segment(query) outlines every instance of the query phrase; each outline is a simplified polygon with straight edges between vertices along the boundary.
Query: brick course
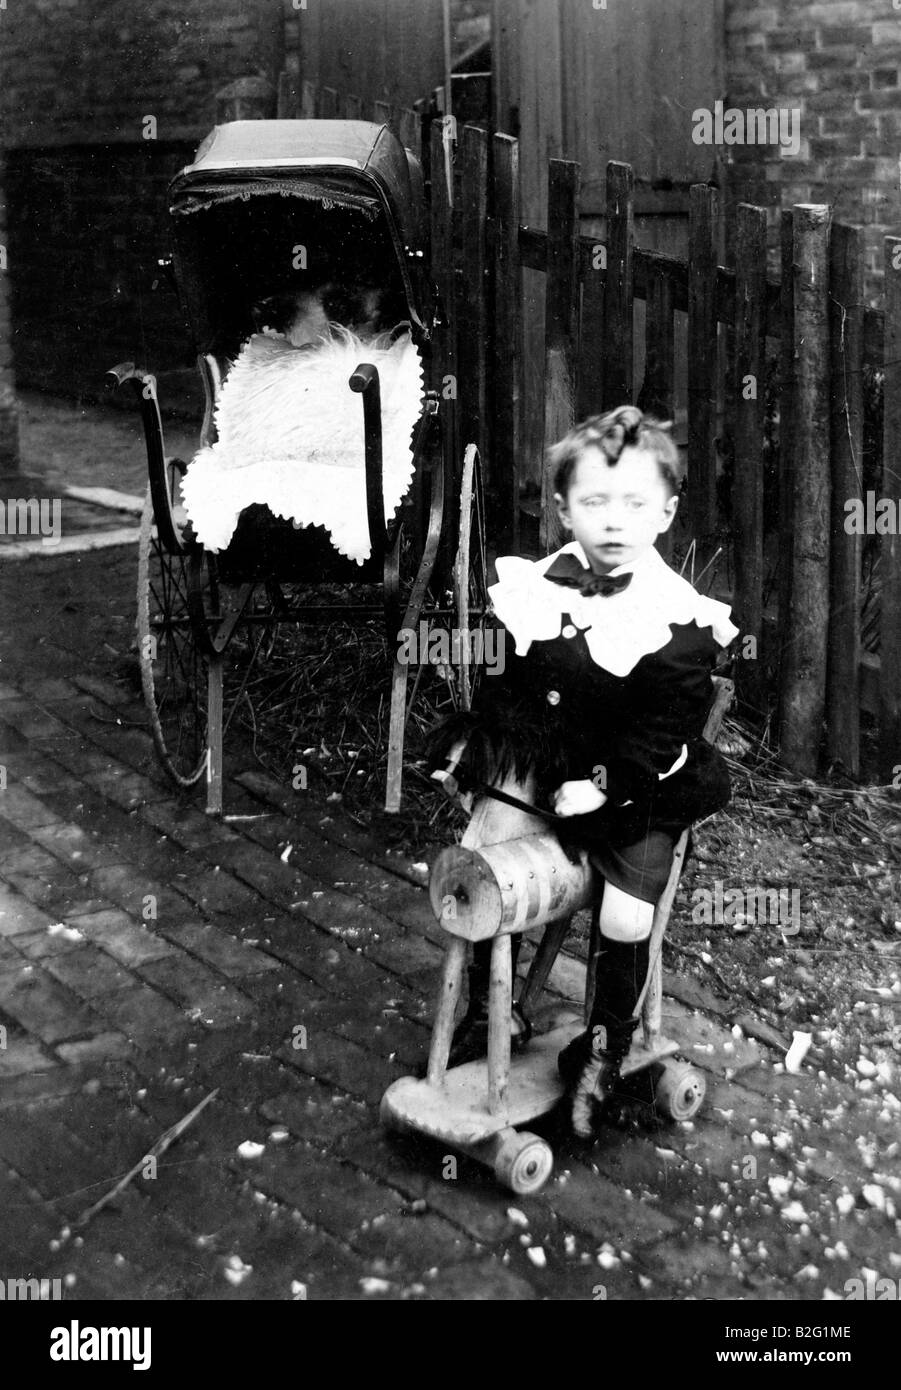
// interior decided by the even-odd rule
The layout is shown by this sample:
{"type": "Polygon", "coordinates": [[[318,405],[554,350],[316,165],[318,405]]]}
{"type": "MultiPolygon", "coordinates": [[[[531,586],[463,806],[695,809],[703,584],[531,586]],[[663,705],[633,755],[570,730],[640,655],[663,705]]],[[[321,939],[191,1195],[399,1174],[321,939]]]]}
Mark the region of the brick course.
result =
{"type": "Polygon", "coordinates": [[[768,207],[772,249],[778,247],[778,211],[809,200],[829,202],[836,220],[866,226],[867,298],[876,304],[880,297],[883,236],[897,233],[901,224],[897,139],[901,99],[898,88],[898,63],[901,58],[901,12],[893,19],[872,0],[824,4],[795,0],[773,9],[748,9],[743,0],[727,0],[725,68],[728,87],[727,106],[800,107],[801,150],[797,156],[787,156],[774,146],[724,147],[730,202],[751,201],[768,207]]]}

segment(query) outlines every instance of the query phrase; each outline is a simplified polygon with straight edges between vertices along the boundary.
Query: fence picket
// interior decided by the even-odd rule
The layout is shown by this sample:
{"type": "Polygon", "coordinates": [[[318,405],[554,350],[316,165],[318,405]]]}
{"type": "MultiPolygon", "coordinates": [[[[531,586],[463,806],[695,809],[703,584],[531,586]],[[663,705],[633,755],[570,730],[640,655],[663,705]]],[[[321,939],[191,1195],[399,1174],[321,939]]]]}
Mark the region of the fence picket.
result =
{"type": "Polygon", "coordinates": [[[830,246],[830,290],[832,506],[830,596],[826,699],[829,760],[838,760],[854,776],[859,772],[860,596],[861,537],[845,533],[845,501],[862,493],[863,402],[862,394],[863,312],[864,308],[863,233],[859,229],[833,223],[830,246]]]}
{"type": "Polygon", "coordinates": [[[605,291],[607,247],[598,239],[594,239],[589,247],[582,245],[582,269],[581,326],[579,346],[579,369],[577,375],[578,404],[576,413],[580,420],[602,411],[604,398],[603,380],[605,291]]]}
{"type": "Polygon", "coordinates": [[[897,534],[897,520],[901,512],[901,472],[897,463],[901,455],[901,238],[886,237],[884,243],[884,289],[885,301],[884,336],[884,400],[883,471],[879,496],[893,501],[894,525],[889,533],[880,536],[881,611],[880,634],[880,715],[879,748],[880,777],[898,786],[898,775],[901,771],[901,535],[897,534]]]}
{"type": "Polygon", "coordinates": [[[494,240],[494,446],[495,494],[498,500],[498,533],[513,550],[519,550],[520,538],[519,496],[523,353],[522,307],[522,282],[519,245],[520,211],[519,150],[517,139],[504,135],[495,135],[493,146],[493,173],[492,196],[494,240]]]}
{"type": "Polygon", "coordinates": [[[317,115],[321,119],[338,119],[338,93],[336,89],[329,87],[320,87],[318,100],[319,108],[317,115]]]}
{"type": "Polygon", "coordinates": [[[431,162],[430,243],[432,280],[437,289],[441,321],[436,330],[435,360],[441,374],[434,383],[440,394],[443,424],[442,443],[444,466],[444,526],[439,559],[448,573],[453,562],[456,542],[457,508],[457,480],[462,464],[459,436],[456,287],[454,264],[453,211],[450,203],[446,161],[451,159],[451,150],[445,149],[442,120],[433,120],[431,124],[431,162]]]}
{"type": "Polygon", "coordinates": [[[689,503],[695,538],[700,541],[709,540],[716,528],[716,463],[714,439],[717,392],[717,320],[715,298],[717,265],[716,234],[718,203],[716,191],[707,185],[692,185],[690,192],[688,334],[688,455],[689,503]]]}
{"type": "Polygon", "coordinates": [[[606,201],[607,233],[607,264],[604,306],[604,364],[603,368],[604,408],[610,409],[633,401],[633,256],[634,234],[634,178],[632,166],[611,160],[607,166],[606,201]]]}
{"type": "MultiPolygon", "coordinates": [[[[780,632],[787,623],[791,599],[793,550],[789,542],[792,535],[794,510],[794,465],[792,440],[794,417],[794,279],[793,272],[794,250],[794,225],[793,212],[783,211],[781,222],[780,339],[779,458],[778,488],[779,492],[778,620],[780,632]]],[[[781,690],[784,675],[785,646],[781,642],[778,657],[778,682],[781,690]]]]}
{"type": "Polygon", "coordinates": [[[486,485],[490,485],[492,474],[488,435],[489,418],[487,406],[489,353],[487,233],[488,196],[488,133],[476,126],[466,126],[463,131],[461,203],[462,245],[462,340],[466,345],[466,365],[461,377],[461,423],[463,443],[475,442],[479,450],[486,485]]]}
{"type": "Polygon", "coordinates": [[[785,651],[782,703],[782,758],[790,770],[810,777],[816,773],[825,701],[826,649],[829,615],[829,528],[830,524],[829,425],[828,227],[830,208],[826,205],[796,205],[794,209],[794,332],[795,378],[793,445],[795,463],[792,535],[788,543],[794,548],[792,592],[787,624],[783,622],[781,636],[785,651]]]}
{"type": "MultiPolygon", "coordinates": [[[[578,335],[578,209],[580,166],[574,162],[552,159],[549,163],[548,203],[548,247],[545,304],[545,362],[544,441],[546,447],[558,441],[572,426],[574,417],[576,364],[578,335]]],[[[544,552],[548,553],[562,542],[551,482],[546,467],[542,469],[542,509],[539,541],[544,552]]]]}
{"type": "Polygon", "coordinates": [[[732,498],[735,572],[734,617],[743,635],[753,637],[757,648],[753,658],[741,661],[738,666],[740,693],[755,707],[763,712],[763,501],[765,362],[766,211],[741,203],[737,209],[735,249],[734,407],[735,420],[733,494],[732,498]]]}

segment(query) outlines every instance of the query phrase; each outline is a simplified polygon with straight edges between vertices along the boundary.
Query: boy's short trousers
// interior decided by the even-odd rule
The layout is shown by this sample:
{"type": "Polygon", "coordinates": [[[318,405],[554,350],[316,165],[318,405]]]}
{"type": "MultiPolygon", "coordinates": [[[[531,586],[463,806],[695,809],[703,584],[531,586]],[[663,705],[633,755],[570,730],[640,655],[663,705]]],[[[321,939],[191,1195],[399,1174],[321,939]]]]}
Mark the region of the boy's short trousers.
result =
{"type": "Polygon", "coordinates": [[[589,854],[589,860],[607,882],[639,900],[655,905],[662,894],[670,874],[675,840],[672,836],[658,829],[653,829],[642,839],[626,846],[617,846],[610,843],[593,847],[589,854]]]}

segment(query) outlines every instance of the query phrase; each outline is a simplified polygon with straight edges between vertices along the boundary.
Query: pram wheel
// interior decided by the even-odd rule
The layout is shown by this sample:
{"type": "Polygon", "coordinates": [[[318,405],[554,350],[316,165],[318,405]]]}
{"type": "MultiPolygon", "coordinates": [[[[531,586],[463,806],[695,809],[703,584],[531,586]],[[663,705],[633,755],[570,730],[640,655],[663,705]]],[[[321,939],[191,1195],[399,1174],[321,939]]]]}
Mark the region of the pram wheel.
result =
{"type": "Polygon", "coordinates": [[[700,1109],[706,1093],[706,1081],[702,1072],[689,1063],[679,1058],[668,1058],[659,1063],[659,1071],[655,1083],[655,1103],[663,1115],[675,1121],[689,1121],[700,1109]]]}
{"type": "MultiPolygon", "coordinates": [[[[147,489],[139,543],[137,623],[138,649],[142,688],[156,750],[163,765],[176,784],[187,789],[205,777],[220,803],[207,809],[221,809],[221,738],[239,701],[245,698],[246,680],[264,642],[272,638],[271,616],[277,600],[266,585],[267,613],[252,615],[262,621],[249,623],[256,593],[263,594],[263,586],[219,584],[216,557],[187,542],[179,526],[177,534],[184,548],[175,554],[166,548],[156,526],[152,489],[147,489]],[[225,699],[225,650],[228,646],[228,704],[225,699]]],[[[177,464],[169,460],[166,467],[172,475],[172,497],[177,497],[177,464]]],[[[174,505],[172,515],[178,525],[179,509],[174,505]]]]}
{"type": "Polygon", "coordinates": [[[530,1132],[514,1132],[503,1139],[499,1150],[494,1159],[494,1172],[497,1180],[507,1186],[517,1195],[526,1196],[535,1194],[544,1186],[553,1169],[553,1154],[549,1144],[530,1132]]]}
{"type": "Polygon", "coordinates": [[[205,693],[206,680],[194,639],[188,606],[190,552],[170,553],[162,543],[154,525],[153,499],[148,487],[142,518],[139,545],[137,624],[138,650],[143,695],[150,715],[154,743],[164,767],[177,784],[187,788],[200,780],[207,768],[206,706],[205,693]]]}

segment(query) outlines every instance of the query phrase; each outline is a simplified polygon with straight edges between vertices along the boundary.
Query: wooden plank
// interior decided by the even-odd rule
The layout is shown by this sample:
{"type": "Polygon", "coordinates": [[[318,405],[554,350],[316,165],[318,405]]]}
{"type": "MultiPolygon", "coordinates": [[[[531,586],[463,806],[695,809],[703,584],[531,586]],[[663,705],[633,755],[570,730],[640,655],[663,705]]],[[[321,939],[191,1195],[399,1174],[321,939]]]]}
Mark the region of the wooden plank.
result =
{"type": "Polygon", "coordinates": [[[690,507],[695,538],[699,541],[710,540],[716,526],[716,462],[714,441],[717,386],[717,321],[715,309],[717,193],[708,185],[694,185],[691,190],[688,281],[688,474],[690,507]]]}
{"type": "Polygon", "coordinates": [[[638,403],[642,409],[664,420],[672,419],[674,409],[675,341],[673,313],[674,309],[673,283],[661,267],[651,266],[649,271],[646,324],[645,376],[638,403]]]}
{"type": "Polygon", "coordinates": [[[493,0],[491,15],[491,84],[494,131],[519,138],[520,78],[519,0],[493,0]]]}
{"type": "Polygon", "coordinates": [[[603,407],[605,286],[607,246],[597,237],[580,239],[577,247],[578,253],[577,276],[582,282],[580,328],[577,373],[577,418],[581,420],[601,412],[603,407]],[[583,254],[586,240],[589,245],[588,255],[583,254]]]}
{"type": "Polygon", "coordinates": [[[437,289],[440,321],[435,332],[434,368],[436,378],[433,384],[439,392],[442,445],[445,468],[444,527],[438,562],[439,572],[450,573],[455,553],[458,521],[458,486],[462,463],[460,443],[458,398],[459,380],[457,357],[457,313],[452,208],[450,204],[446,162],[453,157],[443,138],[443,120],[431,122],[430,242],[432,279],[437,289]]]}
{"type": "MultiPolygon", "coordinates": [[[[673,292],[672,281],[660,267],[652,267],[649,271],[647,310],[645,321],[645,375],[638,401],[639,408],[665,422],[673,419],[675,407],[675,329],[673,313],[673,292]]],[[[673,528],[671,527],[654,542],[662,557],[669,562],[673,551],[673,528]]]]}
{"type": "Polygon", "coordinates": [[[792,588],[787,625],[783,624],[782,636],[786,649],[781,694],[782,724],[781,753],[790,771],[812,777],[817,769],[825,703],[826,653],[829,611],[830,442],[829,419],[828,231],[830,207],[806,204],[793,208],[795,313],[794,318],[795,377],[793,443],[794,463],[794,519],[789,543],[793,547],[792,588]]]}
{"type": "MultiPolygon", "coordinates": [[[[881,779],[896,784],[901,767],[901,538],[896,524],[890,533],[880,537],[879,565],[881,576],[879,761],[881,779]]],[[[901,238],[886,236],[884,267],[884,374],[883,470],[880,497],[892,500],[894,518],[901,516],[901,471],[897,465],[901,453],[901,238]]]]}
{"type": "Polygon", "coordinates": [[[522,366],[522,284],[519,254],[520,205],[518,141],[505,135],[497,135],[494,140],[492,203],[494,243],[494,452],[493,467],[498,508],[494,532],[516,552],[519,548],[519,459],[522,436],[521,418],[522,366]]]}
{"type": "Polygon", "coordinates": [[[373,105],[373,118],[375,122],[382,124],[386,124],[393,129],[394,113],[394,109],[390,102],[376,101],[373,105]]]}
{"type": "MultiPolygon", "coordinates": [[[[793,448],[795,353],[794,326],[794,220],[792,211],[784,211],[781,218],[780,349],[780,388],[779,465],[778,484],[779,534],[786,542],[780,546],[778,566],[778,608],[780,631],[784,633],[788,623],[792,584],[792,566],[793,552],[788,540],[792,534],[794,507],[794,457],[793,448]]],[[[783,637],[778,656],[778,682],[781,690],[786,649],[783,637]]]]}
{"type": "Polygon", "coordinates": [[[314,119],[317,113],[318,93],[318,87],[312,81],[303,80],[301,90],[301,106],[300,115],[302,119],[314,119]]]}
{"type": "Polygon", "coordinates": [[[398,118],[398,133],[402,144],[418,158],[420,153],[421,133],[421,126],[419,114],[411,108],[405,107],[400,110],[398,118]]]}
{"type": "Polygon", "coordinates": [[[767,231],[765,210],[741,203],[737,209],[735,235],[736,295],[735,301],[734,390],[735,429],[734,434],[733,522],[735,576],[733,618],[744,637],[754,638],[753,656],[737,662],[739,689],[743,699],[764,715],[763,662],[763,497],[765,376],[765,339],[764,300],[766,283],[767,231]]]}
{"type": "Polygon", "coordinates": [[[631,166],[617,162],[610,162],[607,167],[607,263],[605,293],[604,363],[604,408],[608,410],[633,401],[632,365],[633,361],[633,259],[634,225],[633,205],[634,181],[631,166]]]}
{"type": "Polygon", "coordinates": [[[845,531],[845,501],[862,495],[863,398],[862,377],[864,286],[864,233],[859,229],[833,223],[830,246],[830,299],[832,506],[829,634],[828,638],[826,711],[828,756],[856,776],[859,772],[859,707],[861,538],[845,531]]]}
{"type": "MultiPolygon", "coordinates": [[[[545,300],[545,356],[544,443],[546,448],[560,440],[572,427],[575,408],[578,319],[577,239],[578,229],[579,166],[571,161],[550,160],[548,174],[548,264],[545,300]]],[[[549,553],[563,542],[553,496],[552,481],[545,466],[542,470],[542,511],[539,540],[543,553],[549,553]]]]}
{"type": "Polygon", "coordinates": [[[473,441],[478,447],[485,482],[490,488],[492,477],[489,441],[488,368],[490,357],[488,309],[489,287],[487,237],[488,198],[488,132],[474,126],[466,126],[463,131],[461,205],[462,239],[462,339],[466,344],[466,365],[461,377],[461,424],[463,446],[473,441]]]}
{"type": "Polygon", "coordinates": [[[298,94],[295,80],[291,73],[284,71],[279,74],[278,82],[277,113],[278,119],[295,119],[298,109],[298,94]]]}
{"type": "Polygon", "coordinates": [[[687,183],[707,181],[714,171],[717,150],[691,140],[691,113],[697,107],[712,107],[712,95],[727,90],[729,83],[723,72],[726,28],[720,0],[604,0],[562,0],[560,20],[560,66],[564,123],[564,152],[580,162],[585,178],[601,179],[605,164],[611,157],[631,163],[640,177],[650,179],[680,179],[687,183]]]}

